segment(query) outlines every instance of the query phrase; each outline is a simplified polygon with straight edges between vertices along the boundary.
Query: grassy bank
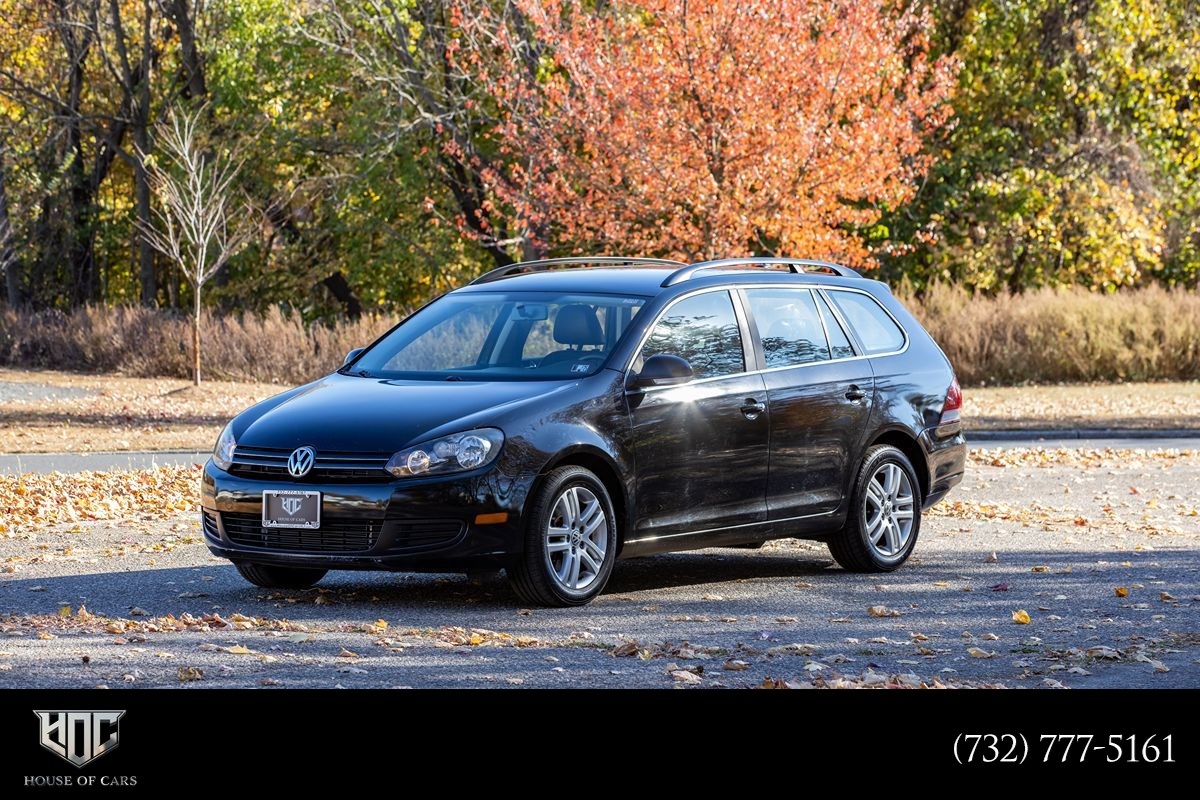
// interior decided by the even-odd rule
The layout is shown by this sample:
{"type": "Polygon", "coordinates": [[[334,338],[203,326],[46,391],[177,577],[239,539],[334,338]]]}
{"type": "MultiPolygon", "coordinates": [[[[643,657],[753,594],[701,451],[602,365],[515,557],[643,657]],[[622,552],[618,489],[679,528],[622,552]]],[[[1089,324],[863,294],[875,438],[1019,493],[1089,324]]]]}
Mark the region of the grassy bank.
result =
{"type": "MultiPolygon", "coordinates": [[[[959,288],[936,286],[918,298],[900,289],[901,298],[943,346],[965,385],[1139,381],[1200,380],[1200,293],[1154,287],[1107,296],[1082,289],[1040,291],[991,297],[974,296],[959,288]]],[[[68,313],[0,309],[0,366],[121,374],[137,377],[187,377],[190,360],[190,337],[186,318],[137,307],[87,307],[68,313]]],[[[394,323],[394,317],[375,316],[329,325],[306,326],[299,317],[274,311],[263,316],[206,314],[203,333],[205,373],[213,378],[290,384],[306,381],[337,368],[347,350],[368,343],[394,323]]]]}

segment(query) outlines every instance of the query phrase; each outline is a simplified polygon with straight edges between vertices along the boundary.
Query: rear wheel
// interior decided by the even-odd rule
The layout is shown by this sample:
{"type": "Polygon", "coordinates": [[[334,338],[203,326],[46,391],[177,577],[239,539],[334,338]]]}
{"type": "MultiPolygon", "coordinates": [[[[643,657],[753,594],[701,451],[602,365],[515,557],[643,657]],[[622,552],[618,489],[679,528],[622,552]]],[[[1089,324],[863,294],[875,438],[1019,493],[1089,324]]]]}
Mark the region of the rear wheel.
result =
{"type": "Polygon", "coordinates": [[[567,466],[556,469],[548,474],[542,487],[529,508],[524,551],[510,566],[508,573],[513,588],[524,602],[547,606],[576,606],[586,604],[602,591],[612,572],[617,550],[617,529],[611,500],[602,482],[589,470],[576,466],[567,466]]]}
{"type": "Polygon", "coordinates": [[[310,588],[322,579],[327,573],[326,569],[285,567],[244,562],[237,562],[235,565],[240,574],[249,582],[260,587],[278,589],[297,589],[310,588]]]}
{"type": "Polygon", "coordinates": [[[845,527],[829,539],[828,546],[835,560],[846,570],[858,572],[882,572],[894,570],[907,560],[916,544],[921,521],[919,484],[913,467],[903,452],[891,445],[877,445],[868,449],[856,477],[851,509],[845,527]]]}

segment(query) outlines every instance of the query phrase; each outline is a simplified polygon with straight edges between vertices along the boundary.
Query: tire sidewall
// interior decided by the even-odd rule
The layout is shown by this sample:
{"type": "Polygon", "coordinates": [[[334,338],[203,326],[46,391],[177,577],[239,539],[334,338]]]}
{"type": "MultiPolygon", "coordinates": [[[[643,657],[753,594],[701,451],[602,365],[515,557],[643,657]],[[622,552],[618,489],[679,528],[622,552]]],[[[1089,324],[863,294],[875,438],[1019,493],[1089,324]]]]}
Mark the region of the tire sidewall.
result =
{"type": "Polygon", "coordinates": [[[579,605],[586,603],[602,592],[610,577],[615,563],[618,544],[618,529],[613,505],[606,487],[593,473],[582,467],[572,467],[551,478],[540,490],[527,534],[527,549],[526,558],[537,563],[531,565],[541,570],[544,583],[564,604],[579,605]],[[550,570],[545,531],[558,498],[564,491],[575,486],[586,488],[599,499],[605,514],[608,538],[604,561],[596,579],[582,591],[571,591],[560,585],[550,570]]]}
{"type": "Polygon", "coordinates": [[[860,471],[854,499],[854,512],[857,516],[857,531],[867,555],[880,570],[889,571],[895,569],[907,561],[916,545],[922,521],[922,497],[919,483],[915,471],[908,458],[897,448],[888,446],[873,453],[863,465],[860,471]],[[914,495],[914,505],[913,524],[905,549],[898,556],[887,558],[878,553],[870,542],[867,527],[867,488],[873,477],[880,467],[888,463],[895,464],[903,470],[909,481],[914,495]]]}

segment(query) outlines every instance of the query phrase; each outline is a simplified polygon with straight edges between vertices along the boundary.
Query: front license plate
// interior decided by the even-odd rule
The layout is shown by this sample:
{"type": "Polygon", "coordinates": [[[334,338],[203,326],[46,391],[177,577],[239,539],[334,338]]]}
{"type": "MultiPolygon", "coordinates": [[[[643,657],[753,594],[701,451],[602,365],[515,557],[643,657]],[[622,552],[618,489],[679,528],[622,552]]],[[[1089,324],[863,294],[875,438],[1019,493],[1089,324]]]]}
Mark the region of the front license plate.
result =
{"type": "Polygon", "coordinates": [[[315,529],[320,527],[321,496],[319,491],[293,490],[264,490],[263,497],[262,526],[268,528],[294,528],[315,529]]]}

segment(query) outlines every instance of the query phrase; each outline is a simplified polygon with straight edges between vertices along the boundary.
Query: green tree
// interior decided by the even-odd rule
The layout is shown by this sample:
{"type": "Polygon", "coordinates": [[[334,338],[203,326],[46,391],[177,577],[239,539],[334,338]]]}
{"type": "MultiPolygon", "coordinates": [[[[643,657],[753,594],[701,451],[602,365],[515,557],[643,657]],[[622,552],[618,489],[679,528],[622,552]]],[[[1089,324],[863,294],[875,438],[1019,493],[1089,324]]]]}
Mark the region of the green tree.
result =
{"type": "Polygon", "coordinates": [[[937,162],[914,202],[887,215],[884,224],[868,232],[893,275],[908,274],[919,284],[938,279],[956,281],[984,290],[1075,283],[1109,290],[1159,277],[1171,282],[1196,282],[1200,267],[1200,7],[1194,0],[939,0],[937,43],[960,59],[954,128],[927,143],[937,162]]]}

